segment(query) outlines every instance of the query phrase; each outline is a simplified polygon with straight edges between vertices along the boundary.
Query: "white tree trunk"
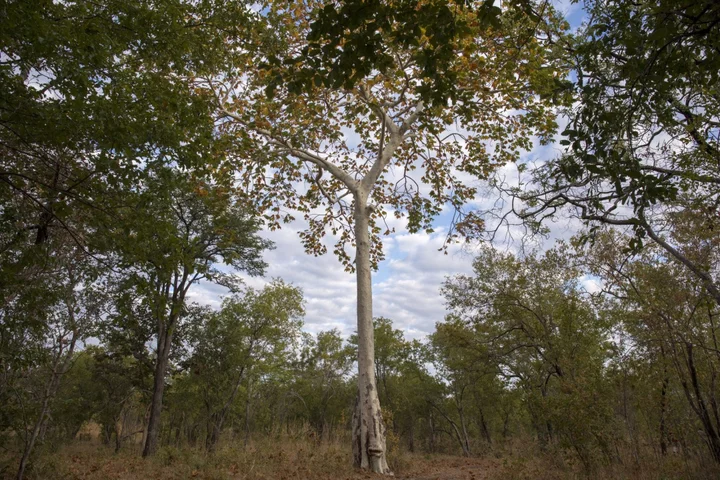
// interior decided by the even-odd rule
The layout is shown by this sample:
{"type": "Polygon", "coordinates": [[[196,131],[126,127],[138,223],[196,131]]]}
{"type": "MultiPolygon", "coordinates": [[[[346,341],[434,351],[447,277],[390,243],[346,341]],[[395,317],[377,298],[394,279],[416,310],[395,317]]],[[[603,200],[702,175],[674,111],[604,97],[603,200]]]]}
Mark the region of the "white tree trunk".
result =
{"type": "Polygon", "coordinates": [[[358,398],[353,418],[353,454],[356,467],[382,474],[391,474],[386,458],[385,428],[382,418],[375,377],[374,358],[374,338],[372,308],[372,295],[368,213],[367,200],[367,192],[359,191],[355,196],[354,226],[356,243],[356,258],[355,263],[357,283],[358,361],[358,398]]]}

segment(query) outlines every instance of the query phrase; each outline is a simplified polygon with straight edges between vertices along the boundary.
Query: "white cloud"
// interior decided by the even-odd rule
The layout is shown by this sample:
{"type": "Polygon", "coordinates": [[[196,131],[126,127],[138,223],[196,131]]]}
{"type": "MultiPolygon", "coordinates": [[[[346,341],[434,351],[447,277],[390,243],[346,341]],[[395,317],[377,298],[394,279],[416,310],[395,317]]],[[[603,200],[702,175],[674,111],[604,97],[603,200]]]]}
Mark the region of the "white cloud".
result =
{"type": "MultiPolygon", "coordinates": [[[[407,220],[395,218],[392,211],[388,211],[387,224],[397,232],[384,239],[384,250],[387,258],[374,275],[373,290],[374,315],[392,318],[395,327],[403,330],[407,338],[421,338],[434,331],[435,323],[443,319],[446,311],[439,289],[447,276],[472,273],[472,248],[453,244],[446,255],[438,249],[442,248],[448,226],[438,225],[435,233],[429,235],[424,233],[410,234],[406,231],[407,220]]],[[[305,253],[297,234],[306,226],[299,220],[276,231],[266,232],[262,235],[276,243],[276,249],[265,253],[265,258],[269,265],[265,278],[245,278],[249,286],[260,287],[270,279],[277,277],[302,288],[306,301],[305,331],[313,333],[334,328],[338,328],[345,337],[355,332],[356,288],[354,274],[348,273],[332,253],[316,258],[305,253]]],[[[535,240],[534,246],[547,250],[557,239],[567,239],[580,229],[580,221],[566,216],[559,215],[549,223],[550,234],[547,239],[535,240]]],[[[477,186],[480,193],[469,203],[469,207],[481,210],[490,209],[498,200],[497,193],[476,179],[467,177],[461,172],[456,172],[459,176],[477,186]]],[[[224,288],[203,283],[193,287],[190,300],[218,307],[224,288]]],[[[556,145],[541,146],[536,138],[532,151],[523,155],[520,163],[541,164],[556,156],[560,150],[556,145]]],[[[495,244],[502,249],[517,251],[525,233],[522,228],[510,226],[499,234],[495,244]]],[[[577,3],[566,0],[554,0],[554,5],[576,26],[583,19],[582,2],[577,3]]],[[[500,173],[510,185],[517,184],[519,179],[516,165],[501,166],[500,173]]],[[[359,136],[344,128],[345,140],[351,149],[358,145],[359,136]]],[[[601,287],[594,278],[582,278],[581,283],[590,292],[596,291],[601,287]]],[[[328,250],[332,252],[335,240],[330,234],[325,239],[328,250]]],[[[568,120],[559,118],[561,132],[568,120]]],[[[397,174],[391,172],[387,177],[392,181],[397,174]]],[[[446,211],[437,222],[449,217],[446,211]]]]}
{"type": "MultiPolygon", "coordinates": [[[[446,232],[440,231],[431,235],[423,233],[397,233],[385,239],[385,251],[391,253],[374,274],[374,315],[391,318],[396,328],[403,329],[407,338],[420,338],[432,332],[436,322],[442,320],[445,314],[444,302],[438,291],[446,275],[471,272],[471,257],[457,245],[451,247],[447,256],[438,250],[443,244],[446,232]]],[[[348,336],[356,330],[356,284],[354,275],[345,271],[339,260],[331,254],[315,257],[305,253],[297,235],[300,226],[292,224],[280,230],[263,234],[276,243],[276,249],[265,253],[265,258],[269,265],[265,278],[244,278],[247,284],[257,288],[273,277],[279,277],[303,289],[306,302],[305,330],[312,333],[333,328],[339,329],[343,335],[348,336]]],[[[224,288],[204,282],[194,286],[189,296],[190,301],[208,304],[215,308],[220,305],[221,297],[228,293],[224,288]]],[[[328,237],[328,245],[335,240],[328,237]]]]}
{"type": "Polygon", "coordinates": [[[586,275],[580,279],[580,284],[588,293],[593,294],[601,291],[603,287],[602,280],[597,277],[586,275]]]}
{"type": "MultiPolygon", "coordinates": [[[[472,274],[472,246],[450,245],[447,256],[441,250],[449,227],[441,225],[448,214],[440,217],[434,233],[407,233],[407,219],[396,219],[392,211],[388,211],[387,224],[397,232],[383,239],[386,258],[374,274],[373,291],[373,315],[392,319],[395,327],[402,330],[407,338],[421,338],[434,331],[436,322],[443,320],[446,311],[440,288],[446,277],[458,274],[472,274]]],[[[332,253],[317,257],[306,254],[297,233],[306,227],[302,220],[298,220],[278,230],[264,232],[263,236],[275,242],[276,248],[265,253],[264,257],[269,266],[264,278],[245,278],[247,284],[257,288],[265,284],[270,278],[278,277],[303,289],[306,302],[305,330],[311,333],[336,328],[346,337],[356,331],[356,284],[354,275],[345,271],[341,263],[332,253]]],[[[537,245],[543,249],[548,248],[558,239],[567,239],[579,229],[580,225],[576,219],[558,217],[557,223],[549,223],[551,235],[537,245]]],[[[194,287],[190,296],[191,300],[217,307],[221,296],[225,294],[224,288],[203,283],[194,287]]],[[[517,251],[518,245],[509,241],[510,236],[516,240],[524,236],[521,229],[512,227],[495,242],[499,248],[517,251]]],[[[482,209],[496,200],[495,193],[483,187],[477,198],[472,201],[472,207],[482,209]]],[[[517,169],[509,164],[502,171],[511,179],[517,182],[517,169]]],[[[538,146],[527,156],[537,158],[541,152],[547,157],[547,147],[538,146]]],[[[329,234],[324,239],[326,246],[332,252],[336,238],[329,234]]],[[[591,279],[583,283],[590,292],[597,288],[591,279]]]]}

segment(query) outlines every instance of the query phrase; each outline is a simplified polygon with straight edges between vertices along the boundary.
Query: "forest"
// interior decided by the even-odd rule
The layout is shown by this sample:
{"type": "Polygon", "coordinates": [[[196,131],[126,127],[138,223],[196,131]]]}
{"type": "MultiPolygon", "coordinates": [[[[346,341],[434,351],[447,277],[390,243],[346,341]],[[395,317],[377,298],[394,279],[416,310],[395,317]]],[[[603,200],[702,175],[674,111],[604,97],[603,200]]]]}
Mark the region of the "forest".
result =
{"type": "Polygon", "coordinates": [[[720,2],[703,0],[0,0],[0,477],[11,479],[360,479],[393,476],[410,480],[541,479],[720,479],[720,2]],[[442,281],[423,287],[439,296],[423,299],[387,265],[443,265],[442,281]],[[318,298],[315,290],[334,286],[322,258],[330,257],[352,285],[350,313],[318,298]],[[397,248],[399,237],[437,239],[420,259],[403,257],[397,248]],[[302,282],[270,275],[280,262],[299,262],[302,282]],[[409,324],[403,305],[432,302],[444,314],[422,312],[409,324]],[[277,233],[288,231],[306,253],[294,258],[277,233]],[[394,280],[399,292],[393,304],[378,300],[378,291],[394,280]],[[319,323],[317,313],[341,323],[319,323]]]}

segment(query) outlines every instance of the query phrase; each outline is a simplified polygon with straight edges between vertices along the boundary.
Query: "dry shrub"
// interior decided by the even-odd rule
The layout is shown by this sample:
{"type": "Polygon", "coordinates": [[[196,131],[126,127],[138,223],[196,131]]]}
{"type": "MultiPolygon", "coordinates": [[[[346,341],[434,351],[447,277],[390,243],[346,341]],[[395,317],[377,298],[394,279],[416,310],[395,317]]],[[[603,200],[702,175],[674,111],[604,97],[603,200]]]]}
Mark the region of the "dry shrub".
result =
{"type": "Polygon", "coordinates": [[[241,443],[222,446],[213,454],[208,454],[202,450],[191,448],[162,447],[153,458],[141,459],[137,448],[128,448],[115,455],[111,448],[88,442],[75,442],[53,453],[43,455],[34,460],[28,479],[81,478],[91,480],[126,480],[148,478],[161,480],[193,478],[210,480],[231,479],[245,480],[294,479],[320,479],[360,478],[352,467],[352,457],[348,447],[335,442],[319,444],[315,442],[285,438],[274,440],[267,438],[244,447],[241,443]]]}
{"type": "MultiPolygon", "coordinates": [[[[139,445],[129,445],[116,455],[111,448],[95,442],[77,441],[52,453],[43,453],[37,456],[27,478],[32,480],[49,479],[122,480],[149,479],[165,480],[176,479],[223,480],[355,480],[382,477],[354,470],[348,439],[318,443],[315,439],[284,437],[277,439],[266,437],[252,442],[246,447],[240,442],[225,441],[214,454],[208,454],[201,449],[192,448],[162,447],[153,458],[141,459],[139,445]]],[[[635,462],[598,464],[589,472],[571,452],[551,446],[542,448],[530,438],[512,440],[501,446],[497,445],[482,456],[469,458],[443,454],[408,453],[391,434],[388,439],[389,462],[397,478],[412,480],[556,480],[592,479],[623,480],[707,480],[720,478],[720,469],[702,457],[688,458],[676,453],[661,457],[649,450],[635,462]]],[[[627,452],[619,452],[621,458],[628,458],[627,452]]],[[[5,474],[15,474],[10,468],[5,474]]]]}
{"type": "Polygon", "coordinates": [[[638,455],[634,455],[621,449],[617,450],[617,456],[621,461],[595,461],[589,470],[578,458],[574,451],[552,445],[542,448],[530,438],[521,439],[517,438],[507,443],[503,448],[495,450],[495,454],[502,463],[488,475],[488,480],[564,480],[587,479],[620,480],[710,480],[720,478],[720,466],[710,462],[708,458],[685,456],[679,453],[662,456],[651,448],[646,448],[638,455]],[[630,457],[636,460],[629,461],[630,457]]]}

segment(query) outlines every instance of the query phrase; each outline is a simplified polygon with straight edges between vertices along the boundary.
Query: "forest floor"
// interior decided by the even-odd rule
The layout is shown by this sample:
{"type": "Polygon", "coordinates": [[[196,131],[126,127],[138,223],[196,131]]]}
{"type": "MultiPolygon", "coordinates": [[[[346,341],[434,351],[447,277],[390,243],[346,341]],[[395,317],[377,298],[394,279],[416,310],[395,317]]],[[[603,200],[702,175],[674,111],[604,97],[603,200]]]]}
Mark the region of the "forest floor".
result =
{"type": "Polygon", "coordinates": [[[474,458],[468,458],[443,457],[430,460],[425,460],[416,462],[405,475],[398,475],[398,478],[406,480],[485,480],[507,478],[502,472],[504,469],[501,461],[497,459],[484,457],[474,458]]]}
{"type": "MultiPolygon", "coordinates": [[[[241,444],[228,444],[211,456],[198,449],[164,447],[151,459],[141,459],[139,445],[127,445],[116,455],[111,447],[88,441],[77,441],[53,451],[39,451],[26,478],[30,480],[80,479],[87,480],[134,480],[139,479],[176,480],[192,479],[203,480],[359,480],[388,478],[354,470],[347,446],[339,442],[318,445],[311,441],[290,441],[286,439],[278,442],[268,440],[245,447],[241,444]]],[[[580,465],[559,456],[516,448],[487,452],[481,456],[468,458],[446,455],[396,452],[389,458],[396,479],[409,480],[515,480],[616,479],[620,480],[681,479],[707,480],[720,478],[720,471],[707,466],[691,465],[679,458],[670,457],[660,462],[647,462],[640,466],[623,466],[605,467],[590,473],[583,471],[580,465]]],[[[14,478],[14,461],[0,463],[0,478],[14,478]]]]}

